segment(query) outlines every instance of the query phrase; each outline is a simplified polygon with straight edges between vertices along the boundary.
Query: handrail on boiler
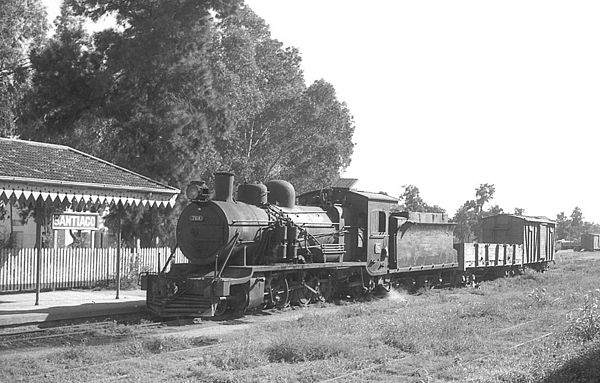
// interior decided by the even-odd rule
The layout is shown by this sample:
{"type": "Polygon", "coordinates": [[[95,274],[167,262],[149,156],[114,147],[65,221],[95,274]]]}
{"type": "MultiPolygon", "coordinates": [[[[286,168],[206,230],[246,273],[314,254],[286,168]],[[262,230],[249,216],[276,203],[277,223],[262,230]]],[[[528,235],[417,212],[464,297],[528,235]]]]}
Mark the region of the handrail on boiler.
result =
{"type": "MultiPolygon", "coordinates": [[[[221,276],[225,268],[225,267],[231,256],[236,242],[240,235],[240,232],[236,232],[236,233],[231,240],[227,245],[230,245],[230,248],[228,254],[219,271],[215,276],[215,280],[219,280],[221,276]]],[[[219,253],[217,253],[217,258],[215,262],[215,268],[218,267],[218,261],[219,253]]]]}

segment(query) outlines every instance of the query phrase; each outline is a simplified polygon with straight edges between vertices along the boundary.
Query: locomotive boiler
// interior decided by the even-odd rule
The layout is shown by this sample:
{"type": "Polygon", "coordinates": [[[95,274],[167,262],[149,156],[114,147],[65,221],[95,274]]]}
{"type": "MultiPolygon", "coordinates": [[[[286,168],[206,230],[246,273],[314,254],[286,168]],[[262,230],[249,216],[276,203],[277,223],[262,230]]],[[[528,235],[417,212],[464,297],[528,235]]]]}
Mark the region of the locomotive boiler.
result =
{"type": "Polygon", "coordinates": [[[317,207],[295,206],[295,191],[292,185],[285,181],[275,180],[264,184],[245,184],[239,186],[236,200],[233,199],[233,175],[229,173],[217,173],[215,183],[215,196],[210,200],[208,195],[191,190],[189,198],[193,201],[183,211],[177,224],[177,242],[182,252],[193,265],[209,265],[221,262],[231,265],[254,265],[272,262],[305,262],[307,256],[321,257],[320,248],[312,243],[311,239],[319,238],[319,244],[337,243],[342,235],[340,213],[335,207],[325,210],[317,207]],[[311,247],[311,252],[305,251],[307,246],[311,247]],[[221,258],[227,253],[227,260],[221,258]]]}

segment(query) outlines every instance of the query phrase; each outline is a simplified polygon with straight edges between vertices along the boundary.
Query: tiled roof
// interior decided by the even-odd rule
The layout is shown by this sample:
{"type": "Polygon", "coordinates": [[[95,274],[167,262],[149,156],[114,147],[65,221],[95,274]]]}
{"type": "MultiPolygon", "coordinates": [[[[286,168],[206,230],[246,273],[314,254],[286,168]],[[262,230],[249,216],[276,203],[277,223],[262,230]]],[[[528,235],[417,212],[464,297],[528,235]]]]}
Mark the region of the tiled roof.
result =
{"type": "Polygon", "coordinates": [[[0,179],[17,181],[24,180],[34,183],[38,182],[58,184],[68,186],[82,186],[121,189],[172,193],[178,190],[100,159],[66,146],[57,145],[28,141],[0,138],[0,179]]]}
{"type": "Polygon", "coordinates": [[[156,206],[160,207],[173,206],[177,197],[179,190],[67,146],[46,144],[38,142],[0,138],[0,202],[14,201],[31,202],[42,200],[55,206],[76,206],[84,203],[113,205],[118,203],[124,206],[156,206]]]}

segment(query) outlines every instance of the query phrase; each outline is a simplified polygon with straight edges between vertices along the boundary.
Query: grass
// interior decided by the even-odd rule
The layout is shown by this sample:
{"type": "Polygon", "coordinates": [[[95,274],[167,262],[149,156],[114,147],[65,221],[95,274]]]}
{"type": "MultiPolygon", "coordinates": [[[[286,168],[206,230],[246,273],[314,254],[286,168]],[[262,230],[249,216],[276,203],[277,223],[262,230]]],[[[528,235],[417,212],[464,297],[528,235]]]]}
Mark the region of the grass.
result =
{"type": "Polygon", "coordinates": [[[600,292],[597,288],[597,276],[600,272],[600,256],[581,259],[579,254],[567,253],[546,273],[529,272],[517,277],[484,282],[477,288],[422,290],[417,296],[395,291],[384,299],[345,305],[306,309],[294,320],[262,323],[247,331],[223,335],[219,347],[175,353],[170,352],[213,343],[215,339],[192,337],[158,337],[144,336],[118,328],[111,331],[125,336],[126,341],[96,345],[84,342],[55,350],[43,350],[25,357],[0,355],[0,381],[14,381],[16,377],[37,375],[58,369],[126,359],[131,361],[98,369],[82,370],[75,374],[50,375],[30,381],[79,381],[126,376],[126,381],[213,382],[316,382],[338,377],[344,382],[428,382],[468,381],[473,382],[527,382],[600,381],[600,292]]]}

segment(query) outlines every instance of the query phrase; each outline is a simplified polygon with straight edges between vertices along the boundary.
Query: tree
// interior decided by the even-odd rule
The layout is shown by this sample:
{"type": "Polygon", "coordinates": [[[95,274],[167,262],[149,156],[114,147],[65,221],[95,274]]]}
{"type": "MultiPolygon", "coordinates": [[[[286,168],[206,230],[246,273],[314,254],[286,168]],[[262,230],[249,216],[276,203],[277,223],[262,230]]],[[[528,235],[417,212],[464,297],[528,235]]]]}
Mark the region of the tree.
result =
{"type": "Polygon", "coordinates": [[[514,214],[516,215],[523,216],[525,213],[525,209],[516,207],[514,210],[514,214]]]}
{"type": "Polygon", "coordinates": [[[579,207],[575,207],[571,214],[570,219],[569,236],[571,240],[579,240],[584,230],[584,226],[583,215],[582,211],[579,207]]]}
{"type": "Polygon", "coordinates": [[[495,215],[502,214],[504,213],[503,209],[498,205],[497,204],[490,207],[490,208],[485,211],[482,212],[482,217],[486,217],[495,215]]]}
{"type": "Polygon", "coordinates": [[[583,214],[581,208],[575,206],[569,218],[563,211],[556,215],[556,239],[561,240],[575,241],[576,242],[580,241],[582,233],[600,233],[600,225],[596,224],[596,223],[584,221],[583,214]]]}
{"type": "Polygon", "coordinates": [[[480,185],[476,190],[476,197],[475,201],[476,205],[476,213],[480,214],[483,212],[483,208],[484,204],[488,202],[492,199],[495,192],[495,187],[493,184],[489,184],[485,183],[480,185]]]}
{"type": "MultiPolygon", "coordinates": [[[[47,45],[32,54],[33,84],[23,118],[22,137],[69,145],[183,190],[191,179],[208,179],[216,169],[230,169],[237,173],[240,181],[263,181],[273,178],[286,178],[304,188],[328,186],[349,163],[353,148],[352,139],[354,124],[346,105],[337,100],[334,88],[323,80],[306,87],[300,67],[300,56],[296,48],[287,48],[271,37],[266,24],[247,7],[240,7],[241,0],[193,0],[126,2],[118,0],[65,0],[57,26],[57,33],[47,45]],[[96,20],[106,14],[114,15],[118,23],[116,27],[88,36],[82,26],[82,19],[96,20]]],[[[149,221],[162,219],[147,211],[140,215],[136,213],[119,213],[130,227],[147,227],[149,221]]],[[[163,233],[174,233],[173,226],[165,226],[163,233]]],[[[170,219],[178,214],[180,206],[171,212],[170,219]]]]}
{"type": "Polygon", "coordinates": [[[339,178],[339,173],[349,165],[354,146],[352,139],[354,128],[354,121],[346,104],[337,100],[334,86],[321,79],[314,83],[302,94],[294,124],[288,125],[287,129],[280,129],[273,138],[276,150],[275,157],[271,161],[265,178],[284,178],[295,184],[300,192],[327,187],[339,178]]]}
{"type": "Polygon", "coordinates": [[[4,0],[0,9],[0,137],[13,136],[17,134],[16,127],[16,122],[19,111],[20,104],[24,94],[28,90],[30,77],[28,56],[31,49],[39,46],[43,42],[47,28],[45,9],[40,0],[4,0]]]}
{"type": "Polygon", "coordinates": [[[496,204],[489,209],[485,211],[485,204],[492,200],[495,192],[495,185],[486,183],[479,186],[476,190],[475,199],[466,201],[457,211],[452,221],[457,224],[454,231],[455,237],[459,242],[469,242],[476,241],[480,237],[481,225],[481,218],[496,214],[500,214],[504,211],[496,204]]]}
{"type": "Polygon", "coordinates": [[[353,148],[351,139],[355,125],[346,105],[337,100],[334,88],[323,80],[318,81],[307,88],[300,67],[301,58],[297,49],[284,47],[282,43],[272,38],[265,22],[247,7],[242,7],[237,14],[229,16],[214,28],[214,37],[210,52],[215,87],[221,101],[228,106],[227,116],[233,128],[217,143],[222,156],[222,164],[236,173],[239,182],[262,182],[274,178],[284,178],[295,184],[300,190],[327,186],[338,177],[340,170],[348,165],[353,148]]]}
{"type": "Polygon", "coordinates": [[[92,121],[105,101],[104,97],[110,86],[111,76],[102,76],[103,56],[95,52],[91,38],[83,27],[83,18],[74,16],[71,9],[65,3],[61,7],[61,13],[55,22],[56,31],[53,37],[42,47],[33,50],[31,54],[31,66],[33,70],[32,86],[22,111],[20,132],[22,137],[50,142],[62,143],[77,147],[87,147],[94,155],[97,150],[94,145],[89,145],[90,140],[85,138],[80,130],[91,131],[101,137],[92,121]]]}
{"type": "MultiPolygon", "coordinates": [[[[212,86],[207,50],[212,11],[218,17],[224,17],[238,6],[239,1],[207,1],[183,0],[175,2],[152,1],[144,2],[124,2],[116,0],[65,0],[54,40],[31,58],[35,70],[34,85],[27,117],[31,128],[24,130],[26,137],[71,145],[165,183],[182,188],[191,180],[207,176],[218,164],[214,141],[228,129],[224,108],[218,104],[212,86]],[[100,32],[89,38],[81,28],[80,17],[96,19],[110,13],[116,16],[119,26],[100,32]]],[[[137,220],[132,214],[128,219],[137,220]]]]}
{"type": "Polygon", "coordinates": [[[401,209],[407,211],[426,212],[445,213],[445,210],[437,205],[430,206],[421,198],[419,188],[413,185],[404,185],[404,190],[403,194],[399,197],[400,201],[401,209]]]}
{"type": "Polygon", "coordinates": [[[561,213],[557,214],[556,221],[556,239],[559,240],[564,239],[566,240],[568,238],[570,229],[570,222],[567,218],[564,212],[559,212],[561,213]]]}
{"type": "Polygon", "coordinates": [[[278,125],[289,113],[292,105],[305,88],[298,51],[294,49],[285,49],[281,43],[272,39],[266,23],[246,6],[241,8],[236,14],[231,15],[218,24],[213,24],[213,38],[209,53],[215,88],[218,97],[227,108],[227,116],[231,124],[232,129],[218,141],[218,147],[223,159],[223,166],[232,170],[240,182],[248,182],[263,181],[264,174],[260,174],[267,166],[264,154],[273,131],[282,128],[278,125]],[[284,110],[288,113],[281,115],[284,110]]]}
{"type": "Polygon", "coordinates": [[[478,221],[477,208],[476,204],[474,200],[468,200],[458,209],[452,220],[456,224],[454,232],[454,238],[459,242],[471,242],[476,240],[476,236],[474,231],[478,221]]]}

